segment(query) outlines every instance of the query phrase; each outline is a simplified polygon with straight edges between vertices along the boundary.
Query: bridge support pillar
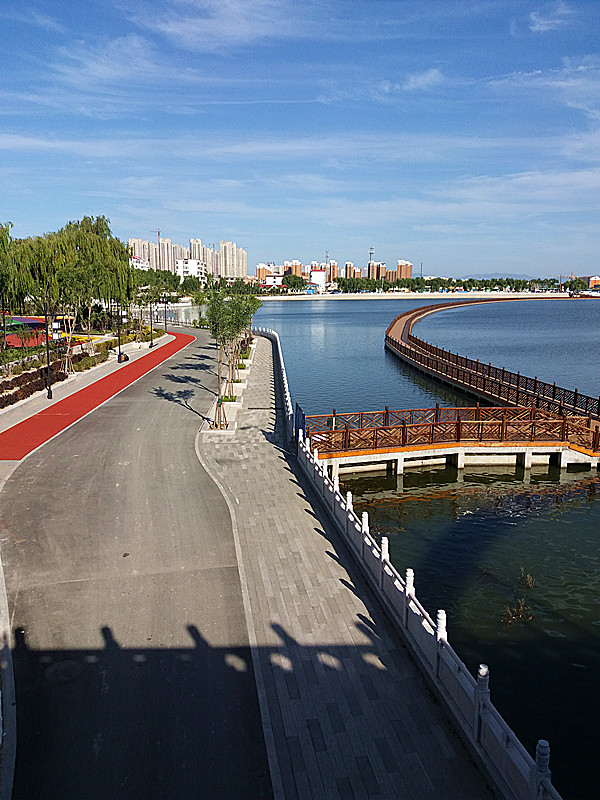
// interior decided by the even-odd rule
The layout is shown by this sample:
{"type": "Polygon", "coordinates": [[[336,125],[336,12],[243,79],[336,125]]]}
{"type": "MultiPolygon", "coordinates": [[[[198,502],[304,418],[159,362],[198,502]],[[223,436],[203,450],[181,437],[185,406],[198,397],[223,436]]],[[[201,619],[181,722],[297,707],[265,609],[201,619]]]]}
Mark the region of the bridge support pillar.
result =
{"type": "Polygon", "coordinates": [[[446,459],[447,466],[452,466],[460,471],[464,470],[465,457],[463,450],[460,450],[455,453],[448,455],[446,459]]]}
{"type": "Polygon", "coordinates": [[[335,481],[336,477],[337,478],[339,482],[339,462],[337,459],[333,459],[331,463],[331,477],[332,481],[335,481]]]}
{"type": "Polygon", "coordinates": [[[527,471],[531,469],[532,463],[532,454],[531,450],[527,450],[524,452],[516,454],[516,465],[521,468],[527,471]]]}
{"type": "Polygon", "coordinates": [[[561,450],[556,453],[550,455],[550,464],[555,467],[557,467],[562,470],[566,469],[567,463],[566,454],[564,450],[561,450]]]}
{"type": "Polygon", "coordinates": [[[404,456],[399,456],[395,459],[396,463],[396,475],[399,476],[404,474],[404,456]]]}

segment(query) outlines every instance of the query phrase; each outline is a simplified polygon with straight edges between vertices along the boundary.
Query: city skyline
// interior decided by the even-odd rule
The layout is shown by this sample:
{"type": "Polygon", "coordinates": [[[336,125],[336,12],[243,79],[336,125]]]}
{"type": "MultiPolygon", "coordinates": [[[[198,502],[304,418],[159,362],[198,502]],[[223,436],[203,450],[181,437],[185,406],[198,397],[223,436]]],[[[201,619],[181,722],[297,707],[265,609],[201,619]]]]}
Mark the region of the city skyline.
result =
{"type": "Polygon", "coordinates": [[[159,227],[174,242],[200,230],[203,241],[238,241],[247,252],[250,275],[260,262],[325,259],[366,265],[372,247],[374,260],[392,266],[401,258],[428,274],[451,275],[514,273],[542,276],[598,273],[600,158],[600,4],[585,2],[438,0],[367,0],[294,3],[290,0],[160,0],[146,7],[132,0],[102,0],[93,4],[57,0],[51,5],[27,0],[0,8],[4,35],[0,146],[0,222],[13,221],[15,238],[41,234],[87,215],[107,215],[115,236],[153,240],[159,227]]]}

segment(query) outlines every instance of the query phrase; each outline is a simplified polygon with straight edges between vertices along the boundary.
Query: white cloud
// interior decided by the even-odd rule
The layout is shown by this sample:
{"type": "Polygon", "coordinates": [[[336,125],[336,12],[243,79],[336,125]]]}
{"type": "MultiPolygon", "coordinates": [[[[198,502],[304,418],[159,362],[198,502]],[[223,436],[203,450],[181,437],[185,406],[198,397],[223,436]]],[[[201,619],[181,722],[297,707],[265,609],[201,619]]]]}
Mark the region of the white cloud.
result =
{"type": "Polygon", "coordinates": [[[568,17],[574,13],[572,9],[564,2],[558,2],[555,6],[548,11],[543,12],[539,11],[531,12],[529,16],[529,29],[535,33],[544,33],[555,30],[565,25],[568,21],[568,17]]]}
{"type": "Polygon", "coordinates": [[[423,72],[413,74],[407,77],[402,86],[405,91],[418,91],[427,90],[440,85],[445,81],[443,74],[437,68],[433,68],[423,72]]]}
{"type": "Polygon", "coordinates": [[[140,11],[139,6],[130,6],[131,19],[141,27],[149,29],[166,37],[179,47],[202,52],[213,52],[238,45],[254,43],[258,41],[290,36],[295,30],[296,6],[287,0],[171,0],[166,6],[158,7],[154,14],[147,7],[140,11]]]}
{"type": "Polygon", "coordinates": [[[26,14],[21,12],[5,8],[0,10],[0,19],[5,19],[44,29],[52,33],[63,33],[65,30],[64,26],[51,17],[34,9],[28,9],[26,14]]]}

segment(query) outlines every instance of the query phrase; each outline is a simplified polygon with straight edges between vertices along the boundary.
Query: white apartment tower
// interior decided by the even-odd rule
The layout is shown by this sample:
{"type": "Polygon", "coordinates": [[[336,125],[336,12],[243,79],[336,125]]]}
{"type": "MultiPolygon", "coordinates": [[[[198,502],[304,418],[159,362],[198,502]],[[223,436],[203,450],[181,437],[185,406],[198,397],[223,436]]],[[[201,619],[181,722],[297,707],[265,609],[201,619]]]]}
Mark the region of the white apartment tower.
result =
{"type": "Polygon", "coordinates": [[[217,279],[221,277],[232,279],[239,278],[245,279],[247,275],[247,251],[230,241],[221,241],[219,250],[215,250],[215,245],[204,246],[200,238],[190,239],[189,247],[182,246],[172,242],[169,238],[161,238],[158,243],[137,238],[129,238],[128,244],[132,257],[148,263],[150,269],[156,269],[167,270],[173,273],[177,272],[176,265],[177,261],[193,260],[199,262],[199,268],[203,274],[212,275],[217,279]]]}

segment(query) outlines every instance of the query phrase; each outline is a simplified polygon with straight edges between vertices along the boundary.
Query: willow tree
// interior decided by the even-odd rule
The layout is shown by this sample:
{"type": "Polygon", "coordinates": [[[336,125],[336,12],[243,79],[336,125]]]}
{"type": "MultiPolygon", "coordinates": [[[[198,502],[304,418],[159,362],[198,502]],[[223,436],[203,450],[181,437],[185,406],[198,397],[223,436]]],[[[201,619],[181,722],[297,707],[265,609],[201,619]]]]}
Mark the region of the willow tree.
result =
{"type": "Polygon", "coordinates": [[[88,338],[91,334],[92,307],[97,302],[109,307],[114,301],[128,305],[134,296],[133,272],[129,262],[129,256],[126,246],[111,234],[110,220],[103,216],[94,217],[86,216],[81,220],[69,222],[60,232],[65,238],[74,256],[72,268],[77,277],[73,281],[78,287],[78,296],[82,309],[87,309],[87,320],[88,338]]]}

